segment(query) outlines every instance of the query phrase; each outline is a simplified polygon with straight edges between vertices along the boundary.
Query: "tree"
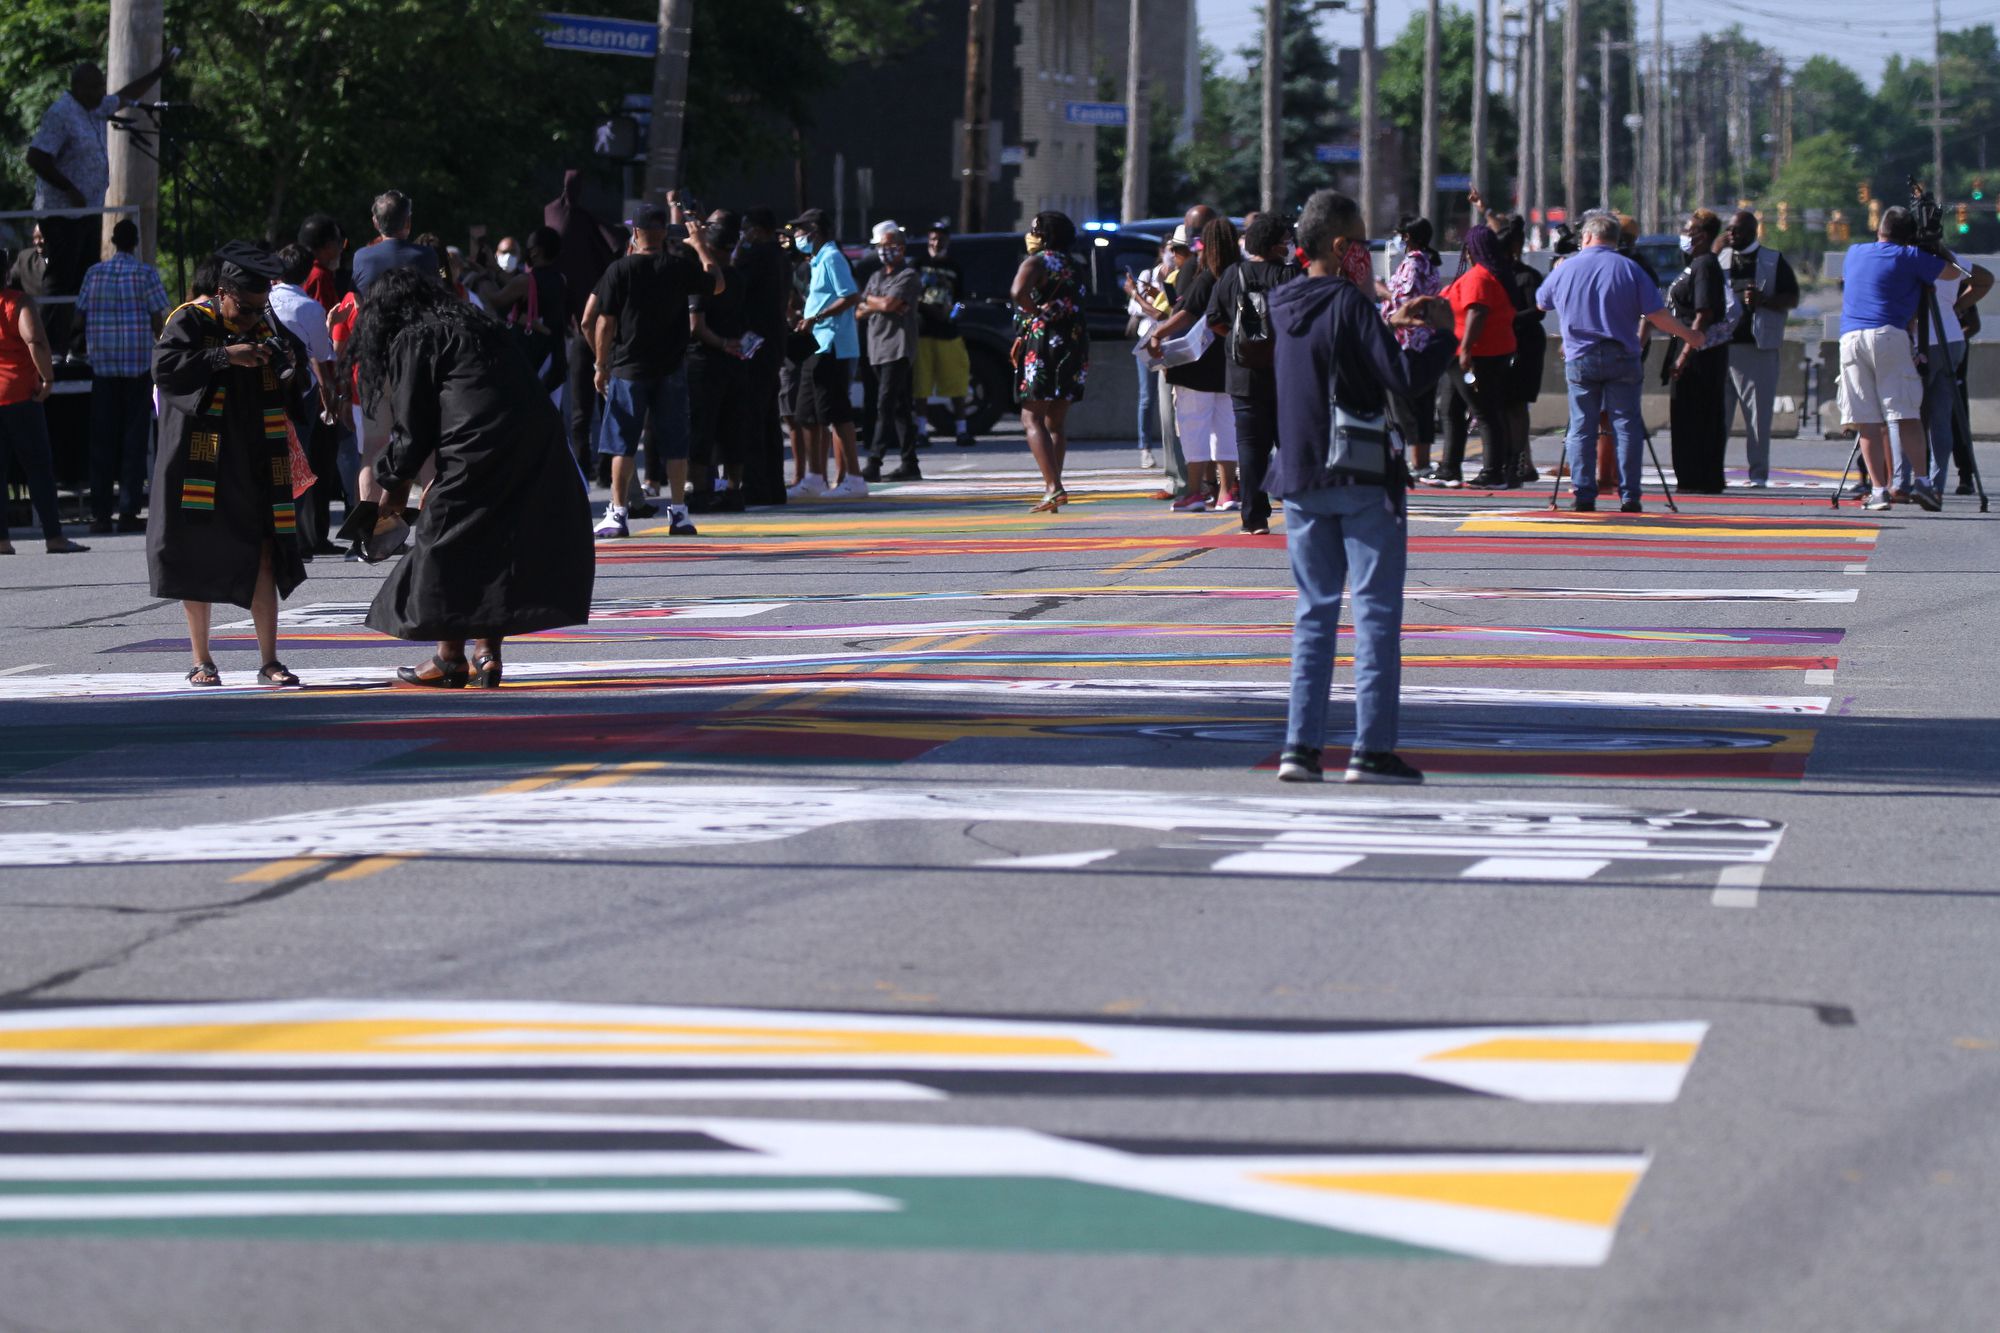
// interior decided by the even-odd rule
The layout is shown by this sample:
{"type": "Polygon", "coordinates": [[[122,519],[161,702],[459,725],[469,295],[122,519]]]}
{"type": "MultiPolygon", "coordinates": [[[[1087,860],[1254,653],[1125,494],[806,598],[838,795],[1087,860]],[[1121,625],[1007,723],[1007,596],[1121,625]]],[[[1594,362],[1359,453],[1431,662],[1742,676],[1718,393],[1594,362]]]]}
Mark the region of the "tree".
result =
{"type": "MultiPolygon", "coordinates": [[[[1182,162],[1185,192],[1230,213],[1241,214],[1257,207],[1261,157],[1262,97],[1262,33],[1238,52],[1247,66],[1241,78],[1218,73],[1219,53],[1205,48],[1202,113],[1194,143],[1188,146],[1182,162]]],[[[1340,74],[1333,54],[1316,29],[1313,5],[1307,0],[1285,0],[1280,115],[1280,137],[1286,207],[1298,207],[1314,190],[1334,184],[1333,167],[1317,160],[1318,145],[1353,136],[1336,93],[1340,74]]]]}
{"type": "MultiPolygon", "coordinates": [[[[1404,179],[1397,183],[1397,193],[1404,199],[1417,200],[1421,190],[1421,167],[1417,145],[1421,143],[1426,18],[1419,12],[1384,51],[1377,96],[1386,121],[1397,130],[1406,146],[1404,179]]],[[[1470,130],[1473,77],[1474,24],[1470,13],[1453,7],[1441,8],[1438,104],[1438,146],[1441,172],[1463,170],[1471,160],[1470,130]]],[[[1487,160],[1495,164],[1512,161],[1518,134],[1513,115],[1503,99],[1489,94],[1487,160]]],[[[1560,102],[1550,97],[1551,119],[1556,119],[1560,102]]],[[[1490,190],[1497,205],[1503,201],[1504,190],[1490,190]]]]}
{"type": "Polygon", "coordinates": [[[1862,152],[1876,140],[1878,129],[1874,100],[1858,76],[1848,67],[1830,56],[1814,55],[1802,65],[1792,79],[1795,142],[1831,132],[1862,152]]]}

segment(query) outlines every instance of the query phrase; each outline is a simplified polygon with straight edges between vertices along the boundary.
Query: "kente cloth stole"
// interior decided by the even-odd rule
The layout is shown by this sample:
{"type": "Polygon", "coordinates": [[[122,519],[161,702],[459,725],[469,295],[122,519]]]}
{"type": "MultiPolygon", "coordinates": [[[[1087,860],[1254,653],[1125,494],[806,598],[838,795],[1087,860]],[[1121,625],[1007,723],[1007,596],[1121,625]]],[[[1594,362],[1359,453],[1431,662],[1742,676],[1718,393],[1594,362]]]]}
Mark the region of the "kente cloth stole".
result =
{"type": "MultiPolygon", "coordinates": [[[[187,462],[179,507],[191,516],[205,516],[214,512],[220,451],[223,447],[229,391],[226,375],[217,378],[191,423],[187,462]]],[[[276,534],[293,535],[296,531],[296,513],[292,494],[287,422],[281,383],[271,366],[259,370],[263,457],[267,460],[268,498],[276,534]]],[[[225,346],[227,331],[218,305],[211,299],[193,304],[206,316],[203,347],[225,346]]],[[[246,332],[249,338],[260,343],[273,335],[269,323],[261,319],[246,332]]],[[[231,447],[256,447],[252,440],[231,441],[231,447]]]]}

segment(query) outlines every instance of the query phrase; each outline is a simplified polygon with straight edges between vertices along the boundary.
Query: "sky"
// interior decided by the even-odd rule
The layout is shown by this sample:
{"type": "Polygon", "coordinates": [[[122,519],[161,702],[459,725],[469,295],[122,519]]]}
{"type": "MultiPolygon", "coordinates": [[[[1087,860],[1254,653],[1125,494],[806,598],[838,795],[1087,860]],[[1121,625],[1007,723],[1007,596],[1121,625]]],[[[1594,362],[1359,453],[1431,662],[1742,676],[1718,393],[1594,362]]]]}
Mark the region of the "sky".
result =
{"type": "MultiPolygon", "coordinates": [[[[1892,53],[1928,62],[1932,48],[1931,7],[1927,4],[1884,5],[1877,0],[1681,0],[1666,5],[1664,26],[1668,43],[1685,42],[1738,22],[1749,37],[1773,47],[1792,64],[1822,53],[1836,56],[1855,70],[1872,89],[1879,83],[1882,66],[1892,53]]],[[[1240,67],[1234,51],[1257,39],[1262,0],[1196,0],[1204,40],[1228,53],[1229,66],[1240,67]]],[[[2000,7],[1987,0],[1942,0],[1943,27],[1948,31],[2000,18],[2000,7]]],[[[1411,0],[1378,0],[1378,40],[1385,46],[1424,6],[1411,0]]],[[[1329,40],[1345,47],[1360,44],[1359,0],[1350,0],[1356,11],[1322,15],[1322,30],[1329,40]]],[[[1641,37],[1650,41],[1653,7],[1640,5],[1641,37]]],[[[1457,0],[1462,9],[1473,0],[1457,0]]]]}

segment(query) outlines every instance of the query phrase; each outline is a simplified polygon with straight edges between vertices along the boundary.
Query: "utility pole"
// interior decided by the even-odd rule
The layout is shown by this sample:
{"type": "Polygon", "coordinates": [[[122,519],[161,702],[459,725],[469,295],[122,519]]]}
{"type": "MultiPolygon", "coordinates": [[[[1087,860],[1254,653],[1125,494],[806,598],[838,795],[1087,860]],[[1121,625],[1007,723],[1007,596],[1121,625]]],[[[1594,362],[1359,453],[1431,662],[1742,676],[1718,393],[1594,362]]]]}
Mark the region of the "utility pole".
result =
{"type": "Polygon", "coordinates": [[[1149,194],[1149,136],[1146,93],[1142,78],[1141,0],[1129,0],[1125,91],[1127,118],[1122,182],[1121,219],[1128,224],[1145,216],[1149,194]]]}
{"type": "Polygon", "coordinates": [[[1515,87],[1516,115],[1519,132],[1517,138],[1517,172],[1520,184],[1520,208],[1532,223],[1532,213],[1538,202],[1535,196],[1534,165],[1532,144],[1534,128],[1532,91],[1534,84],[1532,45],[1534,22],[1532,9],[1525,4],[1520,11],[1521,24],[1517,37],[1515,69],[1515,87]]]}
{"type": "Polygon", "coordinates": [[[992,4],[987,0],[968,0],[967,72],[963,116],[963,133],[959,227],[963,232],[985,231],[988,190],[987,121],[990,111],[990,65],[993,28],[992,4]]]}
{"type": "Polygon", "coordinates": [[[659,0],[657,45],[652,100],[652,114],[643,195],[649,200],[657,200],[681,183],[681,155],[685,114],[691,26],[694,0],[659,0]]]}
{"type": "Polygon", "coordinates": [[[1537,209],[1541,211],[1543,227],[1547,227],[1549,203],[1549,185],[1547,167],[1548,116],[1547,35],[1546,0],[1532,0],[1534,18],[1533,65],[1535,80],[1533,89],[1534,153],[1534,171],[1537,209]]]}
{"type": "MultiPolygon", "coordinates": [[[[1425,40],[1425,64],[1422,102],[1420,196],[1416,213],[1431,217],[1437,202],[1437,131],[1440,48],[1440,0],[1428,0],[1425,40]]],[[[1438,232],[1442,233],[1441,219],[1434,218],[1438,232]]]]}
{"type": "Polygon", "coordinates": [[[1629,15],[1630,40],[1622,45],[1627,55],[1627,113],[1625,123],[1631,134],[1631,167],[1634,177],[1632,216],[1637,219],[1644,209],[1642,200],[1645,190],[1645,119],[1641,112],[1642,102],[1640,64],[1641,42],[1639,38],[1637,0],[1632,0],[1629,15]]]}
{"type": "Polygon", "coordinates": [[[1489,0],[1474,0],[1474,54],[1470,133],[1469,171],[1475,188],[1486,189],[1487,86],[1489,77],[1488,60],[1488,16],[1489,0]]]}
{"type": "Polygon", "coordinates": [[[1599,145],[1600,181],[1599,206],[1608,212],[1611,207],[1612,166],[1611,153],[1611,60],[1612,42],[1607,31],[1599,35],[1600,76],[1598,88],[1600,105],[1599,124],[1599,145]]]}
{"type": "Polygon", "coordinates": [[[1930,183],[1933,194],[1942,202],[1944,190],[1944,172],[1943,131],[1944,127],[1941,74],[1942,57],[1941,36],[1941,0],[1933,0],[1933,53],[1931,126],[1932,130],[1932,178],[1930,183]]]}
{"type": "Polygon", "coordinates": [[[1377,174],[1378,131],[1376,101],[1377,63],[1376,0],[1363,0],[1360,63],[1360,189],[1362,210],[1371,236],[1375,234],[1378,215],[1377,174]]]}
{"type": "Polygon", "coordinates": [[[1262,156],[1260,178],[1260,207],[1267,212],[1276,211],[1280,206],[1282,195],[1282,112],[1284,0],[1264,0],[1264,15],[1262,89],[1262,156]]]}
{"type": "MultiPolygon", "coordinates": [[[[105,199],[107,206],[137,205],[141,210],[136,219],[140,232],[139,254],[148,261],[155,257],[159,206],[159,154],[163,136],[151,133],[149,146],[135,143],[133,133],[114,131],[108,135],[109,183],[105,199]]],[[[156,67],[162,56],[163,0],[111,0],[106,84],[116,90],[156,67]]],[[[109,253],[111,228],[125,215],[106,214],[103,218],[102,252],[109,253]]]]}
{"type": "Polygon", "coordinates": [[[1579,110],[1577,103],[1581,34],[1581,0],[1565,0],[1563,23],[1563,52],[1562,67],[1563,89],[1562,109],[1563,127],[1563,180],[1565,216],[1573,220],[1581,195],[1578,136],[1579,110]]]}
{"type": "Polygon", "coordinates": [[[1648,146],[1647,195],[1643,203],[1641,226],[1643,232],[1654,233],[1661,229],[1662,197],[1665,188],[1668,126],[1666,120],[1665,95],[1665,68],[1667,53],[1664,38],[1664,0],[1654,0],[1653,17],[1653,58],[1648,126],[1648,146]]]}

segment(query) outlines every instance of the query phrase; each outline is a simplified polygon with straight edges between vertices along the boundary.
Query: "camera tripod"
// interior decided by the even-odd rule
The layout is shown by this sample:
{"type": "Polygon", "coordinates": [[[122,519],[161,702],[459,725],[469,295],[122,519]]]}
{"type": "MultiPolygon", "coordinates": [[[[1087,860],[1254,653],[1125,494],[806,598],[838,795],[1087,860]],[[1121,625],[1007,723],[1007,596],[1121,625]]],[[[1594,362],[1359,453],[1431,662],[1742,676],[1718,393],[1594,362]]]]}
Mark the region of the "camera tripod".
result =
{"type": "MultiPolygon", "coordinates": [[[[1641,413],[1637,422],[1648,453],[1652,460],[1659,480],[1663,496],[1670,511],[1679,513],[1671,489],[1668,485],[1648,428],[1641,413]]],[[[1552,469],[1553,481],[1548,507],[1553,511],[1559,508],[1560,483],[1567,463],[1567,438],[1565,438],[1565,463],[1552,469]]],[[[1594,440],[1590,447],[1595,448],[1594,440]]]]}
{"type": "MultiPolygon", "coordinates": [[[[1933,389],[1951,394],[1953,438],[1965,440],[1965,474],[1973,482],[1982,514],[1989,512],[1989,502],[1973,449],[1966,406],[1957,377],[1948,377],[1940,384],[1930,372],[1926,364],[1926,398],[1933,389]]],[[[1925,342],[1934,330],[1937,346],[1940,350],[1946,346],[1942,313],[1933,283],[1919,294],[1919,326],[1925,342]]],[[[1858,432],[1829,505],[1838,510],[1848,477],[1861,455],[1861,442],[1858,432]]],[[[1936,451],[1936,442],[1930,440],[1928,429],[1929,413],[1925,410],[1926,452],[1921,470],[1915,460],[1905,458],[1913,473],[1928,479],[1930,465],[1936,451]]],[[[1919,349],[1928,357],[1930,348],[1927,344],[1919,349]]]]}

